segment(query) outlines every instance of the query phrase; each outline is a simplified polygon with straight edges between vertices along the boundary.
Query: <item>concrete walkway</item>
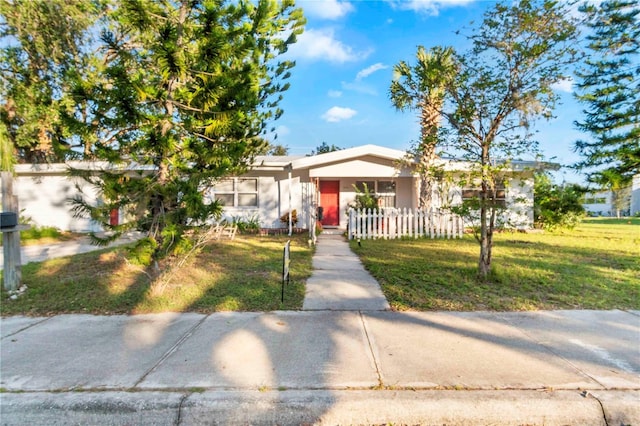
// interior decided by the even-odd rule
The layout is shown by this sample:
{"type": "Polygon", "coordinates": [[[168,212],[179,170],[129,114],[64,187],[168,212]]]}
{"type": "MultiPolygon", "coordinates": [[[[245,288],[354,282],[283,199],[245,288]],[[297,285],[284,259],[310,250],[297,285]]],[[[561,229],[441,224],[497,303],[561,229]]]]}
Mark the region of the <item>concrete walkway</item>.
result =
{"type": "Polygon", "coordinates": [[[389,310],[390,306],[382,292],[378,283],[364,268],[358,257],[351,250],[345,238],[341,235],[327,233],[323,233],[318,236],[317,248],[313,258],[313,266],[314,270],[311,277],[307,281],[303,310],[336,310],[359,311],[372,311],[389,310]]]}
{"type": "Polygon", "coordinates": [[[162,314],[101,316],[87,315],[60,315],[52,317],[10,317],[0,318],[0,425],[130,425],[266,425],[335,424],[540,425],[640,425],[640,311],[557,311],[501,313],[491,312],[392,312],[381,302],[377,283],[365,278],[343,239],[321,237],[313,264],[316,268],[303,311],[162,314]],[[353,310],[335,310],[339,303],[327,291],[353,289],[353,310]],[[334,263],[346,266],[333,279],[324,272],[334,270],[334,263]]]}
{"type": "MultiPolygon", "coordinates": [[[[31,262],[41,262],[48,259],[68,256],[98,250],[104,248],[91,244],[89,237],[82,237],[75,240],[58,243],[42,245],[29,245],[21,247],[21,264],[25,265],[31,262]]],[[[138,232],[130,232],[125,234],[120,238],[107,246],[105,247],[112,247],[129,243],[141,238],[142,234],[138,232]]],[[[3,247],[0,247],[0,260],[4,255],[3,247]]],[[[3,262],[0,262],[0,270],[3,269],[3,262]]]]}

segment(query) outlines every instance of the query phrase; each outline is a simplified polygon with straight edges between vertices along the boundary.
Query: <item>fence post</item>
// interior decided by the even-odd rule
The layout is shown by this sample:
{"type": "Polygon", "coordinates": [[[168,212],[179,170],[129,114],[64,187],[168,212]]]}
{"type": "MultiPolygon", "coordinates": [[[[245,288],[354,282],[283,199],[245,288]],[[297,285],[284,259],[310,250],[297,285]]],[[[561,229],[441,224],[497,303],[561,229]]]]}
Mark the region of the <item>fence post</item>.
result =
{"type": "Polygon", "coordinates": [[[414,238],[417,238],[419,234],[418,233],[418,211],[416,208],[414,211],[413,209],[414,214],[413,219],[413,225],[414,238]]]}
{"type": "Polygon", "coordinates": [[[379,226],[378,219],[379,213],[379,209],[374,209],[372,213],[373,230],[372,234],[372,238],[376,239],[378,238],[379,226]]]}
{"type": "Polygon", "coordinates": [[[397,212],[398,211],[394,210],[390,213],[390,236],[393,240],[394,239],[396,238],[398,222],[397,224],[397,212]]]}

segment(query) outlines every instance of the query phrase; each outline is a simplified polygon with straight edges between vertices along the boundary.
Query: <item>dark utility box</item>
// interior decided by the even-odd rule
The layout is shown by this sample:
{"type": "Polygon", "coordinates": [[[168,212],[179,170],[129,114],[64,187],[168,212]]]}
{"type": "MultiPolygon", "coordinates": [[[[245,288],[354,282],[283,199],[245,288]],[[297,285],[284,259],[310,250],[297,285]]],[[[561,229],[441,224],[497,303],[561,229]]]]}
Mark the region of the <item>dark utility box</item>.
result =
{"type": "Polygon", "coordinates": [[[17,214],[13,212],[3,212],[1,213],[0,214],[0,228],[8,228],[17,226],[17,214]]]}

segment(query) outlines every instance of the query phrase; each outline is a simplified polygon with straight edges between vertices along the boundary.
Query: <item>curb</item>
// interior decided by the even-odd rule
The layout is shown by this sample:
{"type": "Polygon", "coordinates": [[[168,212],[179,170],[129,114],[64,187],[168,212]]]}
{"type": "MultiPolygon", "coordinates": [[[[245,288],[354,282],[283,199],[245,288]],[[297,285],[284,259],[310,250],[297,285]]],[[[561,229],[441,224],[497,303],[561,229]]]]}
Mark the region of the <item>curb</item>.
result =
{"type": "Polygon", "coordinates": [[[131,424],[143,425],[266,424],[292,425],[307,424],[331,425],[338,424],[419,424],[510,425],[514,424],[541,425],[601,425],[640,424],[639,391],[599,391],[595,393],[566,390],[558,391],[536,390],[480,391],[439,390],[412,391],[402,390],[293,390],[271,391],[195,391],[186,389],[166,392],[150,391],[121,391],[52,393],[46,392],[2,393],[2,425],[131,424]]]}

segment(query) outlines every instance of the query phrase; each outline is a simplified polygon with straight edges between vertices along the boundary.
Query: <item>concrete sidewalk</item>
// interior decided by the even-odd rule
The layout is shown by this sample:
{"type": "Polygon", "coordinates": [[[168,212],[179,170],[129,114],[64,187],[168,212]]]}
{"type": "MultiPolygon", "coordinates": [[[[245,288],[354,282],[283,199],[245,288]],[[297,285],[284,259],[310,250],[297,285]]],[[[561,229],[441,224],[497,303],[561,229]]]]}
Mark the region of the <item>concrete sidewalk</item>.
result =
{"type": "Polygon", "coordinates": [[[364,268],[359,259],[350,249],[348,243],[342,235],[326,233],[319,234],[315,253],[313,257],[313,274],[307,281],[303,310],[331,310],[370,311],[389,310],[390,307],[377,282],[364,268]]]}
{"type": "Polygon", "coordinates": [[[640,424],[640,313],[617,311],[563,311],[520,313],[427,313],[314,311],[258,313],[170,314],[123,316],[62,315],[49,318],[8,317],[1,320],[0,416],[3,424],[370,424],[618,424],[640,424]]]}
{"type": "MultiPolygon", "coordinates": [[[[112,425],[297,424],[448,424],[640,425],[640,311],[557,311],[513,313],[477,312],[391,312],[378,303],[374,309],[316,310],[305,299],[306,311],[163,314],[126,316],[63,315],[47,318],[9,317],[0,319],[0,423],[4,425],[108,424],[112,425]]],[[[314,260],[316,278],[336,262],[349,265],[336,281],[343,282],[358,268],[344,239],[321,238],[314,260]]],[[[374,294],[377,283],[369,281],[364,294],[374,294]]],[[[355,303],[378,297],[353,297],[355,303]]],[[[334,285],[328,277],[324,286],[334,285]]]]}

